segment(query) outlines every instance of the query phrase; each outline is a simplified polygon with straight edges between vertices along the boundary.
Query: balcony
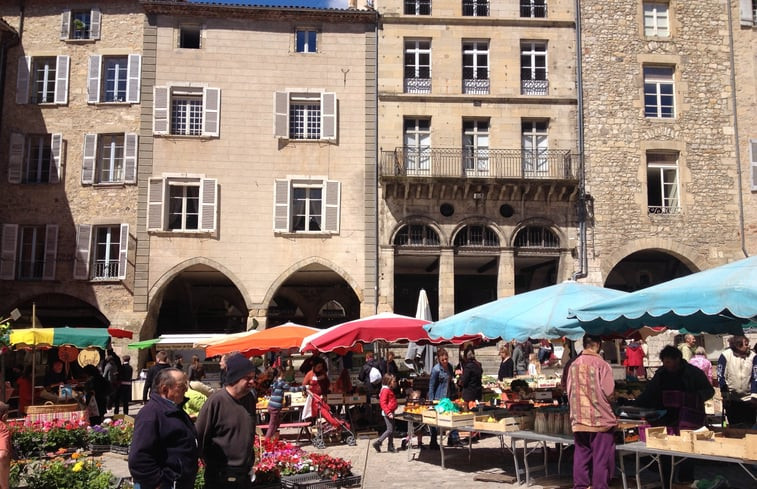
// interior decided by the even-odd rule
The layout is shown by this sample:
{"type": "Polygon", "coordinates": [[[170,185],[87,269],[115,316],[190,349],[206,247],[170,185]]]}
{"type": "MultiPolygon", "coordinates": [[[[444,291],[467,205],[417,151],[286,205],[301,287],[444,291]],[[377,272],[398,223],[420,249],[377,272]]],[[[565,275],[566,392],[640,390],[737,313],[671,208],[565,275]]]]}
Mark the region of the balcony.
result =
{"type": "Polygon", "coordinates": [[[484,95],[490,93],[490,81],[487,77],[487,79],[463,79],[463,94],[471,94],[484,95]]]}
{"type": "Polygon", "coordinates": [[[540,95],[545,96],[549,94],[549,80],[523,79],[521,81],[521,95],[540,95]]]}
{"type": "Polygon", "coordinates": [[[425,94],[431,94],[432,80],[429,78],[405,78],[404,83],[404,93],[425,94]]]}
{"type": "Polygon", "coordinates": [[[92,280],[111,280],[118,279],[119,275],[119,264],[118,260],[103,260],[97,259],[93,265],[92,280]]]}

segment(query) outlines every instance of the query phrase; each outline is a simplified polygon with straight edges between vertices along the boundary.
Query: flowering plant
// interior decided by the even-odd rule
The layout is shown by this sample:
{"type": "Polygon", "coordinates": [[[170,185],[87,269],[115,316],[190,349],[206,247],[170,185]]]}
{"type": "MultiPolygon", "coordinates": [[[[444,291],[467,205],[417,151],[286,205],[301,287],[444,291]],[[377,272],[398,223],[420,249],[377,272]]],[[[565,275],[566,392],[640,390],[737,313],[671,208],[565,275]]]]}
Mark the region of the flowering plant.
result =
{"type": "Polygon", "coordinates": [[[86,422],[75,422],[57,419],[52,421],[40,422],[9,422],[9,428],[11,432],[13,444],[21,456],[29,456],[40,450],[53,452],[59,449],[82,448],[86,445],[86,422]]]}
{"type": "Polygon", "coordinates": [[[322,478],[329,478],[334,480],[351,475],[351,462],[323,454],[311,454],[294,445],[277,440],[257,440],[255,444],[256,448],[256,459],[258,463],[255,469],[256,479],[262,482],[269,482],[279,480],[281,476],[286,476],[316,471],[322,478]]]}
{"type": "Polygon", "coordinates": [[[352,475],[351,468],[351,462],[341,458],[334,457],[324,454],[311,454],[309,455],[311,463],[316,469],[319,475],[324,478],[334,480],[352,475]]]}
{"type": "Polygon", "coordinates": [[[38,460],[27,463],[22,469],[23,477],[29,489],[47,489],[57,487],[71,489],[112,489],[115,485],[116,479],[111,472],[102,469],[101,463],[92,458],[86,458],[79,452],[75,452],[68,458],[58,457],[48,460],[38,460]]]}
{"type": "Polygon", "coordinates": [[[123,420],[116,420],[108,429],[111,445],[127,447],[131,444],[133,433],[133,424],[126,422],[123,420]]]}
{"type": "Polygon", "coordinates": [[[110,445],[110,436],[108,428],[105,426],[99,425],[95,425],[87,428],[87,435],[88,443],[92,445],[110,445]]]}

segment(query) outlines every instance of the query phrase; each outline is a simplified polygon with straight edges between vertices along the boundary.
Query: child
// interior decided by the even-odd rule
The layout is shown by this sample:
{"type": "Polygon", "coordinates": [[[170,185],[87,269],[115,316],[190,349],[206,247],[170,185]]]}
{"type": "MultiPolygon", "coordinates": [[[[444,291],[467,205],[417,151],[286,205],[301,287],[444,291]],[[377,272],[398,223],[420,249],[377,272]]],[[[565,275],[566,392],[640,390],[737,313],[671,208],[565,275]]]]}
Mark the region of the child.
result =
{"type": "Polygon", "coordinates": [[[379,395],[379,402],[382,414],[384,418],[386,426],[386,431],[376,440],[372,444],[374,448],[377,452],[381,452],[381,445],[384,439],[388,439],[387,451],[393,453],[397,452],[394,447],[393,435],[395,422],[394,417],[394,412],[397,408],[397,402],[394,390],[396,387],[396,379],[394,375],[387,373],[382,377],[382,386],[379,395]]]}
{"type": "Polygon", "coordinates": [[[9,480],[11,449],[11,437],[9,429],[6,423],[9,410],[8,404],[0,401],[0,489],[10,489],[9,480]]]}
{"type": "Polygon", "coordinates": [[[284,378],[284,371],[279,372],[276,368],[271,368],[269,372],[271,377],[276,379],[271,383],[271,394],[268,405],[269,421],[265,439],[268,440],[277,432],[281,423],[281,412],[284,402],[284,391],[293,392],[305,391],[307,386],[290,387],[284,378]]]}
{"type": "Polygon", "coordinates": [[[541,374],[541,365],[539,362],[537,353],[532,353],[529,355],[528,376],[535,377],[541,374]]]}

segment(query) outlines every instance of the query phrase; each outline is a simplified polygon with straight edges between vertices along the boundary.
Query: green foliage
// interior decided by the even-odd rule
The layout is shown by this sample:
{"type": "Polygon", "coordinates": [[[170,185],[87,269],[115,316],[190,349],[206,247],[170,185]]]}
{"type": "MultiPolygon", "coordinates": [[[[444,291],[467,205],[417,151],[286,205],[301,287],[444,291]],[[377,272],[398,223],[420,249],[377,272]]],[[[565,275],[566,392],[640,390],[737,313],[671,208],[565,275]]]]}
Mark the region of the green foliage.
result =
{"type": "Polygon", "coordinates": [[[111,445],[126,447],[130,446],[133,435],[133,425],[119,420],[109,427],[108,431],[111,445]]]}
{"type": "Polygon", "coordinates": [[[24,474],[24,479],[29,489],[48,489],[55,488],[78,489],[114,489],[117,482],[116,478],[108,471],[102,469],[101,463],[91,458],[85,458],[75,452],[70,459],[59,457],[49,460],[39,460],[28,463],[25,467],[24,474]]]}
{"type": "Polygon", "coordinates": [[[205,487],[204,479],[205,469],[204,465],[201,464],[198,470],[198,472],[196,477],[194,483],[193,489],[204,489],[205,487]]]}
{"type": "Polygon", "coordinates": [[[66,449],[73,448],[85,448],[88,442],[88,438],[86,429],[82,427],[73,428],[64,426],[51,428],[47,433],[43,447],[44,451],[54,451],[62,448],[66,449]]]}

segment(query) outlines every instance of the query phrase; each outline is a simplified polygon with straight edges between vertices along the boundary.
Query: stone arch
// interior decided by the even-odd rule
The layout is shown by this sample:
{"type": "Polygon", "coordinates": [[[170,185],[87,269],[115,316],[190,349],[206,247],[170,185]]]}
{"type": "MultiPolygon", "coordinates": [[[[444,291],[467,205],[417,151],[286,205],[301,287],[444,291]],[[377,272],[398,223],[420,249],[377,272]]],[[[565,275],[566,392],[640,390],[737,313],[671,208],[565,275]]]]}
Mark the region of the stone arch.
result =
{"type": "Polygon", "coordinates": [[[468,226],[475,225],[482,225],[494,232],[499,241],[499,246],[503,247],[508,241],[501,228],[496,223],[486,216],[471,216],[460,221],[450,233],[449,244],[453,247],[457,234],[463,229],[468,226]]]}
{"type": "Polygon", "coordinates": [[[450,243],[449,238],[436,221],[425,216],[417,215],[408,216],[398,222],[390,235],[389,246],[395,246],[394,243],[397,235],[402,228],[408,225],[417,224],[422,224],[428,226],[436,232],[442,245],[445,246],[450,243]]]}
{"type": "Polygon", "coordinates": [[[694,271],[699,271],[707,268],[707,263],[695,249],[691,247],[669,238],[650,237],[630,241],[623,246],[610,253],[606,260],[601,263],[600,268],[602,276],[602,282],[604,283],[614,268],[625,258],[635,252],[647,250],[654,250],[669,254],[679,260],[688,267],[694,271]]]}

